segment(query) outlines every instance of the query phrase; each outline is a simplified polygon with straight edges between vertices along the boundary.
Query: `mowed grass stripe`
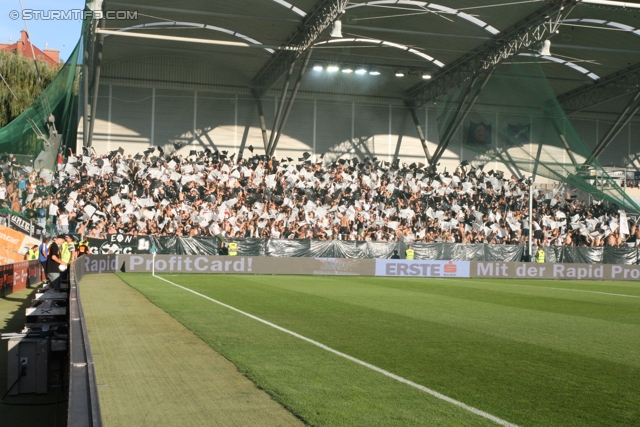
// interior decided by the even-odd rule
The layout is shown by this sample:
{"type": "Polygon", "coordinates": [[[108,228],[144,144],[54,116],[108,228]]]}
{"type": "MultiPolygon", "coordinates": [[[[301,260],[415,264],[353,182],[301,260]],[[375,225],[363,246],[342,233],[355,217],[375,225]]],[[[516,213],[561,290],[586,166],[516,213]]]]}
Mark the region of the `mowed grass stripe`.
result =
{"type": "Polygon", "coordinates": [[[499,425],[507,427],[518,427],[507,421],[473,407],[418,384],[380,368],[329,347],[323,344],[286,329],[260,318],[228,305],[202,294],[185,287],[176,284],[162,277],[156,276],[157,278],[177,287],[187,291],[252,319],[311,344],[324,350],[393,379],[417,389],[446,402],[459,407],[472,413],[487,419],[499,425]]]}
{"type": "MultiPolygon", "coordinates": [[[[586,286],[581,286],[581,289],[577,289],[573,287],[559,287],[563,283],[559,281],[552,282],[553,286],[549,286],[547,281],[543,284],[538,284],[534,285],[526,284],[513,283],[513,279],[499,279],[489,282],[473,279],[475,283],[496,285],[524,287],[546,290],[568,291],[569,292],[573,291],[578,292],[615,296],[629,298],[640,298],[640,294],[618,293],[613,292],[611,285],[596,285],[596,288],[604,288],[600,290],[582,289],[586,286]]],[[[639,286],[633,286],[625,287],[615,286],[616,289],[621,289],[621,292],[636,292],[640,291],[639,286]]],[[[573,284],[577,282],[569,282],[573,284]]]]}
{"type": "MultiPolygon", "coordinates": [[[[343,326],[340,320],[329,328],[318,328],[314,323],[314,317],[326,323],[335,318],[336,303],[311,300],[308,305],[295,293],[312,291],[334,300],[346,289],[349,297],[342,301],[345,305],[336,311],[354,314],[348,320],[356,325],[335,348],[343,349],[353,345],[347,352],[353,355],[370,352],[375,357],[388,348],[413,349],[407,352],[406,362],[411,368],[401,372],[396,369],[386,368],[437,390],[442,390],[441,385],[431,386],[428,378],[438,378],[440,372],[434,372],[423,379],[415,380],[411,372],[421,372],[420,357],[434,349],[426,348],[430,343],[419,343],[423,336],[436,335],[430,338],[442,352],[435,355],[440,361],[433,366],[448,368],[452,373],[462,372],[461,381],[466,376],[475,379],[480,394],[484,383],[499,383],[508,399],[510,395],[528,394],[529,385],[545,388],[549,377],[567,378],[591,398],[577,404],[579,406],[597,401],[601,390],[608,390],[610,377],[619,376],[624,382],[626,374],[638,379],[637,367],[626,366],[625,357],[637,360],[639,329],[571,316],[548,315],[534,311],[511,309],[495,318],[494,311],[502,311],[502,306],[448,298],[420,299],[413,291],[403,297],[397,292],[383,294],[383,290],[371,289],[373,283],[419,283],[416,279],[352,278],[327,278],[297,277],[292,280],[274,280],[270,277],[253,276],[242,280],[264,280],[269,282],[271,288],[258,290],[260,297],[244,302],[245,306],[253,305],[250,311],[254,313],[268,303],[267,294],[273,291],[273,287],[287,286],[287,290],[297,289],[269,313],[282,325],[288,319],[278,317],[291,311],[291,328],[311,327],[301,333],[311,336],[326,332],[319,340],[325,343],[336,339],[334,331],[350,326],[343,326]],[[511,364],[513,358],[518,360],[515,366],[525,381],[517,381],[502,367],[511,364]],[[513,342],[527,340],[552,341],[553,347],[518,344],[513,342]],[[509,328],[515,337],[507,339],[495,339],[504,328],[509,328]],[[609,359],[618,357],[624,361],[609,372],[609,359]],[[356,298],[352,290],[354,281],[358,283],[362,297],[356,298]],[[361,310],[356,304],[368,308],[375,307],[376,312],[367,317],[370,310],[361,310]],[[607,341],[593,350],[594,338],[607,341]],[[376,337],[372,340],[364,339],[360,342],[351,336],[376,337]],[[295,322],[311,313],[308,319],[296,327],[295,322]],[[459,339],[460,344],[446,342],[450,336],[459,339]],[[570,332],[556,338],[556,329],[570,332]],[[306,282],[323,284],[320,286],[300,286],[306,282]],[[599,357],[583,357],[584,352],[594,353],[599,357]],[[471,359],[462,367],[456,366],[465,358],[471,359]],[[537,323],[539,317],[546,317],[544,324],[537,323]],[[428,316],[429,322],[420,321],[421,316],[428,316]],[[581,339],[572,338],[569,333],[577,334],[581,339]],[[595,381],[583,380],[596,375],[595,381]],[[557,351],[554,347],[561,347],[567,351],[557,351]],[[619,333],[617,329],[626,330],[626,334],[619,333]],[[438,306],[447,303],[443,310],[438,306]],[[390,311],[397,316],[386,315],[390,311]],[[514,329],[512,322],[520,326],[514,329]],[[570,341],[566,344],[561,343],[565,339],[570,341]],[[435,313],[424,313],[426,309],[435,313]],[[627,350],[618,355],[620,349],[627,350]],[[362,289],[370,289],[366,294],[362,289]]],[[[551,403],[556,402],[574,406],[574,392],[570,389],[565,392],[552,388],[543,399],[551,403]]],[[[406,354],[391,352],[384,357],[393,363],[406,354]]],[[[479,403],[471,403],[492,413],[496,412],[479,403]]],[[[376,360],[373,364],[386,367],[385,362],[376,360]]],[[[550,408],[540,405],[539,412],[543,413],[550,408]]],[[[622,398],[625,402],[626,390],[622,389],[622,398]]],[[[470,401],[454,394],[458,400],[470,401]]],[[[373,360],[361,355],[365,360],[373,360]]]]}
{"type": "MultiPolygon", "coordinates": [[[[407,292],[405,300],[407,314],[384,311],[383,286],[373,286],[385,280],[368,278],[334,278],[259,276],[194,276],[170,279],[185,286],[265,319],[442,393],[520,425],[634,425],[638,415],[638,392],[634,384],[640,379],[638,367],[517,341],[474,331],[476,320],[483,313],[491,319],[491,311],[502,307],[481,302],[465,328],[451,326],[437,321],[420,319],[417,306],[428,298],[416,303],[416,292],[407,292]],[[350,303],[306,293],[346,294],[350,303]],[[373,299],[380,307],[374,310],[366,304],[373,299]]],[[[436,295],[431,305],[427,305],[424,310],[434,309],[443,301],[449,301],[444,318],[463,324],[470,301],[458,300],[462,306],[457,312],[451,299],[436,295]]],[[[545,313],[509,307],[513,321],[522,317],[532,319],[545,313]]],[[[552,322],[549,329],[539,330],[535,326],[521,329],[522,336],[554,334],[552,322]]],[[[397,309],[402,291],[389,288],[392,311],[397,309]]],[[[579,328],[579,316],[557,316],[557,328],[568,318],[576,320],[572,328],[579,328]]],[[[497,330],[508,325],[509,316],[503,316],[495,326],[497,330]]],[[[231,358],[245,359],[241,351],[236,354],[231,344],[231,358]]],[[[628,326],[610,323],[610,333],[615,336],[617,327],[628,326]]],[[[588,339],[581,346],[588,349],[593,343],[588,339]]],[[[585,329],[592,327],[592,319],[586,319],[585,329]]],[[[251,368],[260,371],[260,362],[251,368]]],[[[156,292],[146,286],[143,292],[156,292]]],[[[166,309],[171,310],[173,305],[168,301],[166,309]]]]}
{"type": "MultiPolygon", "coordinates": [[[[526,284],[526,287],[566,289],[568,290],[572,289],[599,292],[620,294],[640,297],[640,282],[636,281],[621,281],[599,280],[582,280],[578,281],[568,280],[519,279],[507,279],[493,278],[491,279],[474,279],[477,283],[494,284],[526,284]]],[[[438,280],[447,280],[445,279],[435,279],[438,280]]],[[[457,281],[462,279],[453,279],[457,281]]]]}
{"type": "Polygon", "coordinates": [[[207,344],[114,275],[91,275],[84,278],[79,287],[94,356],[104,426],[246,426],[250,425],[271,426],[303,426],[301,422],[237,371],[233,365],[210,348],[207,344]]]}
{"type": "Polygon", "coordinates": [[[512,280],[498,280],[494,282],[486,282],[473,279],[431,279],[426,282],[419,279],[397,279],[389,281],[374,280],[371,285],[388,289],[397,289],[401,292],[414,292],[427,295],[436,295],[478,302],[483,302],[510,307],[534,310],[543,312],[568,315],[613,322],[625,323],[631,325],[640,325],[640,299],[620,297],[587,291],[578,294],[576,289],[552,288],[526,284],[516,283],[512,280]]]}
{"type": "MultiPolygon", "coordinates": [[[[496,424],[412,388],[269,327],[148,275],[134,274],[121,274],[124,280],[190,329],[236,365],[240,371],[310,425],[315,426],[496,426],[496,424]]],[[[198,280],[220,281],[227,277],[210,275],[191,278],[191,282],[198,280]]]]}
{"type": "MultiPolygon", "coordinates": [[[[503,286],[493,289],[487,289],[487,285],[473,285],[473,281],[408,279],[394,278],[351,278],[345,279],[309,277],[300,276],[289,280],[273,281],[267,276],[247,276],[244,281],[268,282],[270,287],[276,287],[295,293],[307,294],[344,303],[466,330],[472,333],[482,333],[502,339],[540,346],[563,352],[629,365],[640,368],[640,327],[637,323],[640,316],[640,301],[620,300],[612,301],[610,296],[591,295],[587,297],[561,298],[553,291],[548,295],[522,295],[517,287],[513,292],[503,286]]],[[[232,295],[240,295],[243,289],[236,289],[232,295]]],[[[256,309],[260,309],[261,302],[258,298],[256,309]]],[[[268,292],[261,289],[251,292],[268,292]]]]}

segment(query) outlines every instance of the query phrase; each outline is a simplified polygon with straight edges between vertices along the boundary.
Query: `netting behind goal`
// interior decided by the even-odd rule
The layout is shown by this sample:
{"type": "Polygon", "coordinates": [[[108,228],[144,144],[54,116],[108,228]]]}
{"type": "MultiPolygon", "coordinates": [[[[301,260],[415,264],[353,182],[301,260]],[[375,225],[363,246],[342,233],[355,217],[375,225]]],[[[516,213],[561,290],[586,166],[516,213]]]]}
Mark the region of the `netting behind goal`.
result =
{"type": "Polygon", "coordinates": [[[450,92],[436,102],[439,135],[442,140],[447,131],[451,132],[450,124],[458,113],[462,100],[469,102],[479,93],[476,101],[449,145],[449,149],[460,152],[469,150],[474,153],[474,163],[478,165],[493,161],[501,161],[513,174],[530,176],[534,174],[565,183],[589,193],[594,197],[611,202],[630,212],[640,212],[640,208],[620,187],[596,159],[591,158],[591,152],[562,109],[539,63],[532,57],[524,62],[520,56],[517,62],[506,62],[495,70],[480,92],[483,82],[482,76],[472,85],[473,80],[468,81],[464,86],[450,92]]]}
{"type": "Polygon", "coordinates": [[[63,136],[62,146],[74,146],[77,135],[78,114],[77,101],[77,78],[79,74],[78,59],[81,43],[78,42],[70,57],[51,82],[34,102],[29,106],[16,118],[0,129],[0,151],[35,156],[44,148],[43,139],[39,135],[49,137],[49,132],[47,125],[50,116],[53,115],[57,132],[63,136]]]}

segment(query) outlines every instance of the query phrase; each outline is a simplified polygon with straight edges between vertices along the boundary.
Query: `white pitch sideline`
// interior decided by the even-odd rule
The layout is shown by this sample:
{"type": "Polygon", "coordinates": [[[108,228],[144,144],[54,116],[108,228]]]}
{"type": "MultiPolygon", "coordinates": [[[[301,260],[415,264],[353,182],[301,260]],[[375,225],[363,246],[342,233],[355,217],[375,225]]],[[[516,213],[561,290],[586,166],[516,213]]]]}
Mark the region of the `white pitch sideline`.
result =
{"type": "Polygon", "coordinates": [[[459,401],[445,395],[392,373],[344,353],[338,351],[321,343],[301,335],[241,310],[183,286],[177,284],[154,274],[153,272],[152,276],[157,278],[179,288],[189,292],[257,321],[307,342],[327,351],[396,380],[400,382],[427,393],[432,396],[461,408],[478,416],[486,418],[503,427],[518,427],[518,426],[505,420],[459,401]]]}
{"type": "MultiPolygon", "coordinates": [[[[578,289],[562,288],[542,286],[529,285],[510,283],[486,282],[484,281],[474,280],[473,283],[478,283],[492,285],[510,286],[523,287],[527,287],[539,289],[546,289],[563,291],[576,292],[589,293],[605,295],[632,298],[640,298],[640,296],[634,295],[611,293],[598,291],[584,290],[578,289]]],[[[441,280],[450,281],[448,280],[459,282],[461,282],[461,280],[447,278],[441,280]]]]}

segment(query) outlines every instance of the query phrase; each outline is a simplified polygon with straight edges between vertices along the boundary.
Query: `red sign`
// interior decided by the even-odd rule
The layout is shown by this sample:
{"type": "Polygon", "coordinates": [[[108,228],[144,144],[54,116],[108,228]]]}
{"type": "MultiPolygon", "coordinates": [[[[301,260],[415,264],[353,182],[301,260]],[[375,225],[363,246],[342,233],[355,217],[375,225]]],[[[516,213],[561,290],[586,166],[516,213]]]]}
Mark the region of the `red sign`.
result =
{"type": "Polygon", "coordinates": [[[9,264],[5,265],[0,265],[0,296],[4,297],[5,296],[10,295],[13,291],[13,264],[9,264]]]}
{"type": "Polygon", "coordinates": [[[29,266],[29,262],[20,262],[14,264],[13,271],[13,293],[23,289],[27,287],[28,272],[29,266]]]}
{"type": "Polygon", "coordinates": [[[456,273],[457,271],[457,265],[452,262],[454,261],[449,261],[449,263],[444,265],[444,272],[447,273],[456,273]]]}
{"type": "Polygon", "coordinates": [[[28,278],[28,286],[34,285],[42,280],[42,268],[40,262],[36,260],[37,261],[29,261],[28,278]]]}

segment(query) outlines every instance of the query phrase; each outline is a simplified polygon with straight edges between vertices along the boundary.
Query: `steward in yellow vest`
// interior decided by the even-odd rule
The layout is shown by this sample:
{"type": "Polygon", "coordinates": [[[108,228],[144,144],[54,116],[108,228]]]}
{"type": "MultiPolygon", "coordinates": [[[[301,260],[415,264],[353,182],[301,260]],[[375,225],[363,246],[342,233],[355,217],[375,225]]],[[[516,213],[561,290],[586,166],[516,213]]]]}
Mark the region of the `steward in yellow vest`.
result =
{"type": "Polygon", "coordinates": [[[74,241],[72,237],[66,234],[65,239],[60,248],[60,257],[63,262],[68,264],[74,259],[75,249],[74,241]]]}
{"type": "Polygon", "coordinates": [[[545,252],[541,249],[543,248],[538,248],[538,250],[535,256],[535,261],[538,263],[544,263],[545,261],[545,252]]]}
{"type": "Polygon", "coordinates": [[[233,242],[233,241],[228,244],[228,255],[231,256],[237,256],[238,246],[237,242],[233,242]]]}
{"type": "Polygon", "coordinates": [[[78,257],[89,254],[90,246],[89,248],[89,243],[86,239],[81,239],[78,244],[78,257]]]}
{"type": "Polygon", "coordinates": [[[33,247],[28,250],[27,255],[27,260],[38,260],[39,258],[39,252],[38,245],[34,245],[33,247]]]}
{"type": "Polygon", "coordinates": [[[71,260],[71,251],[69,250],[69,246],[67,242],[63,242],[61,245],[60,252],[60,256],[61,260],[65,263],[69,263],[71,260]]]}
{"type": "Polygon", "coordinates": [[[414,260],[415,258],[415,251],[413,250],[411,245],[410,244],[405,252],[405,259],[408,260],[414,260]]]}

